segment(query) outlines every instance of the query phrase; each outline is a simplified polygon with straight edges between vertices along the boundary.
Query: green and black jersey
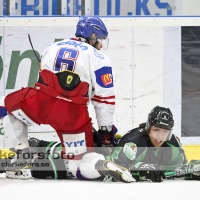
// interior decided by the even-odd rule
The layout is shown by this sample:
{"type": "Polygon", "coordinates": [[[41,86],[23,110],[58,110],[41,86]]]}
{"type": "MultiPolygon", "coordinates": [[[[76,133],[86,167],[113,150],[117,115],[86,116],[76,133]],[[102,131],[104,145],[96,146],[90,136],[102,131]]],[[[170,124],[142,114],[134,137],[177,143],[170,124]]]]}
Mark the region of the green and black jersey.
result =
{"type": "Polygon", "coordinates": [[[153,147],[149,139],[149,136],[144,134],[142,128],[135,128],[123,136],[114,150],[111,155],[106,156],[106,159],[129,168],[130,169],[134,168],[134,169],[139,167],[141,163],[156,164],[160,167],[161,170],[168,171],[172,171],[181,166],[182,165],[187,163],[187,159],[181,144],[178,138],[174,134],[169,141],[164,142],[161,148],[157,148],[153,147]]]}

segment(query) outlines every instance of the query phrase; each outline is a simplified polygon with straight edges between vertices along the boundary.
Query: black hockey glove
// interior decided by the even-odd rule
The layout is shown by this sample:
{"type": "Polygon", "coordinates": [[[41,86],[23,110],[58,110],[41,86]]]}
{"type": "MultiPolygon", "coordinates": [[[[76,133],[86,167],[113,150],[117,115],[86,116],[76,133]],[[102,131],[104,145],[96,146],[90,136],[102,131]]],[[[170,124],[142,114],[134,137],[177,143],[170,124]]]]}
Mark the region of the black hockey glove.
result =
{"type": "Polygon", "coordinates": [[[160,170],[160,169],[157,165],[151,164],[141,163],[138,168],[132,168],[131,171],[133,176],[136,180],[141,181],[147,180],[151,182],[161,182],[166,178],[164,172],[160,170]]]}
{"type": "Polygon", "coordinates": [[[114,147],[115,143],[115,139],[114,135],[116,134],[118,130],[117,129],[114,125],[109,125],[111,126],[103,126],[99,128],[97,135],[97,146],[101,147],[102,146],[106,146],[113,145],[114,147]]]}
{"type": "Polygon", "coordinates": [[[185,180],[196,180],[200,181],[200,160],[191,160],[188,165],[187,168],[187,172],[191,172],[191,174],[185,174],[185,180]]]}
{"type": "Polygon", "coordinates": [[[113,150],[117,140],[115,137],[115,133],[116,134],[118,130],[117,129],[114,125],[110,125],[112,126],[104,126],[100,127],[97,133],[97,147],[102,147],[102,150],[103,154],[107,154],[105,155],[111,154],[113,150]]]}

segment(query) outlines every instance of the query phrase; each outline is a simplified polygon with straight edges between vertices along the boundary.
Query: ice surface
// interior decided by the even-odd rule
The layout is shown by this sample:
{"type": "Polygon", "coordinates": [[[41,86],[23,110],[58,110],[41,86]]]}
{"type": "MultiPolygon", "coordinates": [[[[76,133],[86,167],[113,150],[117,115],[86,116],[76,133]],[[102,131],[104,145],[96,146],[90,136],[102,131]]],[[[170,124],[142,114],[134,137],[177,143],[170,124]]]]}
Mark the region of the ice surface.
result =
{"type": "Polygon", "coordinates": [[[6,179],[4,174],[0,174],[0,187],[1,195],[0,199],[5,200],[33,200],[57,200],[55,199],[64,200],[130,200],[173,200],[177,200],[200,199],[200,195],[199,191],[200,187],[200,181],[186,181],[181,179],[171,180],[164,180],[164,182],[160,183],[141,182],[128,184],[116,182],[111,182],[107,183],[94,181],[81,181],[76,179],[68,180],[44,180],[32,179],[26,180],[6,179]]]}

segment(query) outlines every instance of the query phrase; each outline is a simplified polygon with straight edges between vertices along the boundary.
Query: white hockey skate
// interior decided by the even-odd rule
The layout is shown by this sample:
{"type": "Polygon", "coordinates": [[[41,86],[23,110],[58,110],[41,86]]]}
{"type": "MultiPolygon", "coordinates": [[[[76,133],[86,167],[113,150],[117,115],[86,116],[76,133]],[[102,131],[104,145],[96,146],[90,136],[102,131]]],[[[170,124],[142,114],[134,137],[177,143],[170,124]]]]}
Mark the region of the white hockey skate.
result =
{"type": "Polygon", "coordinates": [[[24,180],[32,178],[31,172],[30,169],[21,169],[17,171],[6,171],[6,178],[15,179],[20,179],[24,180]]]}
{"type": "Polygon", "coordinates": [[[32,162],[31,157],[32,155],[29,149],[30,148],[26,148],[19,150],[15,151],[15,149],[11,149],[14,151],[12,152],[16,152],[16,155],[12,158],[10,163],[8,163],[5,169],[6,173],[6,178],[19,179],[28,179],[32,177],[31,174],[30,170],[32,166],[32,162]],[[28,160],[26,157],[24,156],[28,156],[28,160]]]}

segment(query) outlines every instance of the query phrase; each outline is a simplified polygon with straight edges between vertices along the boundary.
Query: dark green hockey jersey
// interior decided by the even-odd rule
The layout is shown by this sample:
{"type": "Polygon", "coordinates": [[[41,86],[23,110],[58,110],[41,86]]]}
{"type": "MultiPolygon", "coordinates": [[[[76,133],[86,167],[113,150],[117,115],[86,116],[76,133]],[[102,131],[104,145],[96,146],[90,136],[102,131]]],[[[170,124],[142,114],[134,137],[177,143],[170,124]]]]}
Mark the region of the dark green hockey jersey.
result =
{"type": "Polygon", "coordinates": [[[140,163],[153,164],[159,166],[159,168],[169,174],[173,173],[174,170],[187,163],[187,159],[181,144],[178,138],[173,134],[170,140],[163,143],[163,145],[159,148],[155,148],[150,141],[148,135],[143,134],[143,129],[139,128],[135,128],[123,136],[115,148],[111,155],[106,156],[106,159],[112,161],[116,163],[124,166],[130,169],[136,169],[142,164],[140,163]]]}

